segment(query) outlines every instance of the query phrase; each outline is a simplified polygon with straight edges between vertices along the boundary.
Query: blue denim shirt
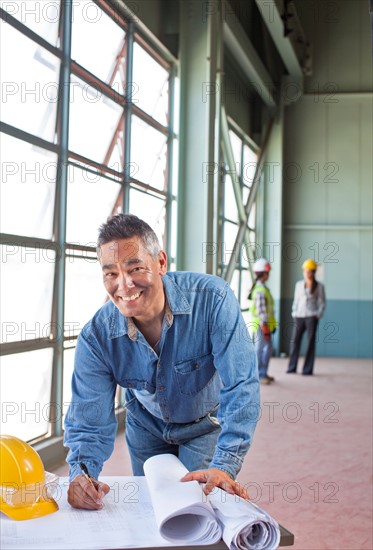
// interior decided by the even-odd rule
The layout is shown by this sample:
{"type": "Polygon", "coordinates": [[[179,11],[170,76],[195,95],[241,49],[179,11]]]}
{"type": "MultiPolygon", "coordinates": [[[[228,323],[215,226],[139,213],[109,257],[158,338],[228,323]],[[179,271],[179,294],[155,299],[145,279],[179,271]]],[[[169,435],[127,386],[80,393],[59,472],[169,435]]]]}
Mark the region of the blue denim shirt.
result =
{"type": "Polygon", "coordinates": [[[219,405],[217,417],[222,428],[210,467],[219,468],[227,472],[235,478],[242,465],[243,459],[250,445],[260,410],[258,378],[256,356],[237,301],[228,284],[220,277],[188,272],[168,272],[162,279],[169,309],[173,315],[164,315],[158,356],[142,335],[111,302],[106,303],[83,329],[78,339],[72,383],[72,400],[65,419],[65,445],[70,448],[67,460],[70,465],[70,479],[81,473],[78,462],[86,462],[92,476],[97,478],[105,461],[112,454],[117,425],[114,409],[114,400],[117,384],[123,387],[155,393],[165,423],[188,423],[205,416],[219,405]]]}

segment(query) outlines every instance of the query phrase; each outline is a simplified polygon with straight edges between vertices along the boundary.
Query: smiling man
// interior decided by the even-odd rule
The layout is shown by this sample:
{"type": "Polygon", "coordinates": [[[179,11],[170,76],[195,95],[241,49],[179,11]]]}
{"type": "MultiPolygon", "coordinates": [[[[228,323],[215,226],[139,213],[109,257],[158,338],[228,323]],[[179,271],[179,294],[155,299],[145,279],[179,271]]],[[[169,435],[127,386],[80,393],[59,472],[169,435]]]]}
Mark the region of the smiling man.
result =
{"type": "Polygon", "coordinates": [[[259,413],[259,391],[256,358],[238,303],[228,284],[220,277],[190,272],[167,272],[167,257],[151,227],[136,216],[120,214],[111,218],[99,228],[98,253],[103,275],[103,282],[110,299],[83,329],[78,339],[72,383],[72,401],[65,419],[65,445],[70,448],[67,460],[70,466],[69,503],[76,508],[99,509],[109,488],[106,484],[96,481],[104,463],[112,454],[117,425],[114,408],[114,399],[117,385],[126,388],[126,438],[134,475],[143,475],[143,465],[146,459],[156,454],[171,453],[179,457],[190,472],[182,481],[196,480],[204,482],[206,494],[217,486],[246,498],[248,493],[235,480],[251,442],[259,413]],[[87,467],[90,477],[80,469],[82,461],[87,467]]]}

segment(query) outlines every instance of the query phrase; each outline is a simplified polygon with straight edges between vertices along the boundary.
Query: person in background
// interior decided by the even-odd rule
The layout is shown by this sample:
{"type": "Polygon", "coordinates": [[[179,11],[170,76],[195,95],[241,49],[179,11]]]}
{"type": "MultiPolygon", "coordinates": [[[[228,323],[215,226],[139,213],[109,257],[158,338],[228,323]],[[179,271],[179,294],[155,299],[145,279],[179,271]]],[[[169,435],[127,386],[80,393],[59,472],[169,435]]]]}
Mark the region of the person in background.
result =
{"type": "Polygon", "coordinates": [[[294,299],[292,307],[292,316],[294,319],[294,325],[293,332],[290,344],[290,355],[287,373],[296,373],[302,338],[305,331],[307,331],[308,340],[302,375],[312,375],[313,373],[315,355],[316,335],[318,323],[324,312],[326,305],[326,301],[324,285],[316,280],[317,263],[312,259],[308,259],[302,264],[303,274],[303,280],[296,282],[295,289],[294,299]]]}
{"type": "Polygon", "coordinates": [[[269,289],[266,285],[266,281],[268,280],[271,268],[269,262],[264,258],[260,258],[254,263],[253,268],[256,277],[247,299],[252,301],[249,311],[251,315],[250,330],[252,337],[255,342],[255,348],[257,356],[260,384],[267,385],[274,381],[274,378],[268,374],[268,367],[273,348],[272,341],[272,334],[275,332],[277,324],[274,317],[274,301],[269,289]]]}
{"type": "Polygon", "coordinates": [[[126,438],[134,476],[144,475],[143,464],[151,456],[169,452],[177,456],[190,472],[181,481],[196,480],[203,483],[206,494],[218,487],[247,499],[247,491],[235,480],[251,442],[260,411],[259,390],[256,355],[237,301],[228,283],[219,277],[199,273],[167,271],[167,257],[150,225],[132,214],[117,214],[100,227],[97,250],[105,288],[110,299],[84,327],[78,338],[72,382],[72,400],[65,419],[65,445],[69,447],[70,483],[67,501],[75,508],[100,509],[109,486],[97,480],[105,460],[109,458],[113,450],[117,427],[114,402],[117,385],[126,388],[126,438]]]}

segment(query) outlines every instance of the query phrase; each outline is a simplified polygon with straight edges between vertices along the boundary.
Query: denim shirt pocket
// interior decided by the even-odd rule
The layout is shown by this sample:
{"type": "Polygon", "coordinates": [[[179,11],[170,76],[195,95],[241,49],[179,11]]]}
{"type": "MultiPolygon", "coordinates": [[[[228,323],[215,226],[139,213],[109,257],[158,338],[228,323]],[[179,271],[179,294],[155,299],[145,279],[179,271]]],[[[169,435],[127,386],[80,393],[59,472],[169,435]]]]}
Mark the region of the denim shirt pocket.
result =
{"type": "Polygon", "coordinates": [[[179,390],[181,394],[191,396],[195,395],[205,388],[213,377],[216,371],[213,362],[213,358],[211,354],[208,354],[181,361],[174,364],[174,370],[179,390]]]}

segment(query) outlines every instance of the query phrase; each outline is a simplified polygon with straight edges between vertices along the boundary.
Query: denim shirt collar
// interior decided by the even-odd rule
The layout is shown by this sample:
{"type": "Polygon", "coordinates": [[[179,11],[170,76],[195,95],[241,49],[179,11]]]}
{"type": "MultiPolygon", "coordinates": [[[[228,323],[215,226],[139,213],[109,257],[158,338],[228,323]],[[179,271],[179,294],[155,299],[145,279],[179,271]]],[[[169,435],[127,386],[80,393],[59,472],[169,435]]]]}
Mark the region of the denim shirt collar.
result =
{"type": "MultiPolygon", "coordinates": [[[[184,314],[191,314],[192,309],[190,304],[186,297],[185,293],[178,287],[171,277],[166,274],[162,278],[162,280],[166,296],[166,319],[170,326],[173,319],[173,315],[184,314]]],[[[113,305],[113,311],[108,320],[109,328],[108,339],[120,337],[127,334],[132,340],[136,339],[135,326],[131,318],[127,318],[122,315],[117,308],[113,305]]]]}

